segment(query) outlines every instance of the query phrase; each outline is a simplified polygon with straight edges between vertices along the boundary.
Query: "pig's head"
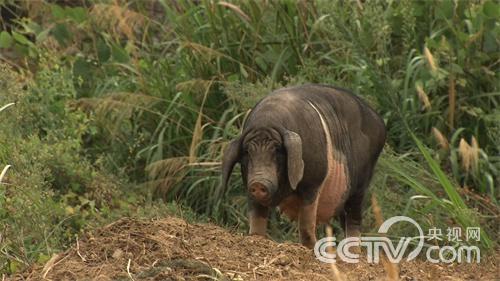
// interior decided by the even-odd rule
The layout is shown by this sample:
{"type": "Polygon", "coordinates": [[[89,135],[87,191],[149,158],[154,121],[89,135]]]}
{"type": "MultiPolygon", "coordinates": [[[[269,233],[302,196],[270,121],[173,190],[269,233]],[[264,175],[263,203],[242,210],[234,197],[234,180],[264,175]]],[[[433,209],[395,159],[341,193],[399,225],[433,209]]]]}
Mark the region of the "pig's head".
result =
{"type": "Polygon", "coordinates": [[[304,164],[302,158],[302,142],[300,136],[296,133],[285,129],[263,128],[249,130],[239,137],[231,142],[224,154],[222,166],[222,177],[223,191],[226,187],[231,173],[235,163],[239,162],[241,164],[243,181],[251,198],[257,202],[265,206],[275,205],[279,187],[284,188],[287,186],[293,190],[295,190],[303,175],[304,164]]]}

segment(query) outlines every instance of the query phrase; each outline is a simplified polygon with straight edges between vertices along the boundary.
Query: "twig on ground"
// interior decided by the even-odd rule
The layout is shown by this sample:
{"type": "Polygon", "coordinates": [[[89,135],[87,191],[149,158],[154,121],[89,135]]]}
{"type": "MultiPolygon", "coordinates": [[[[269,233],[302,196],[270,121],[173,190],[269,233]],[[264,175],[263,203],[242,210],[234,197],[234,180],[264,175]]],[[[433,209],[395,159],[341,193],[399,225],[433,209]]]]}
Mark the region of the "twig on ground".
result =
{"type": "Polygon", "coordinates": [[[131,259],[129,259],[127,265],[127,272],[131,280],[135,281],[130,271],[131,259]]]}
{"type": "Polygon", "coordinates": [[[80,249],[79,247],[79,243],[78,234],[76,237],[76,250],[77,254],[81,259],[84,262],[86,262],[86,260],[81,254],[79,250],[80,249]]]}

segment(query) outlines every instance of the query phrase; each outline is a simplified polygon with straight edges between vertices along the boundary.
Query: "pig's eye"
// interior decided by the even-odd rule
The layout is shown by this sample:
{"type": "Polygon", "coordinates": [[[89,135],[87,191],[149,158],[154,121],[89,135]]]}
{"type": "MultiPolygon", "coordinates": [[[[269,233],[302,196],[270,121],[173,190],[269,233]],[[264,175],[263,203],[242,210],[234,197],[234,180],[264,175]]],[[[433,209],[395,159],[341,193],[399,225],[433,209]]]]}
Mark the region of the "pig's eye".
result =
{"type": "Polygon", "coordinates": [[[286,158],[286,151],[282,148],[278,148],[280,149],[277,149],[275,154],[276,160],[278,163],[282,163],[286,158]]]}
{"type": "Polygon", "coordinates": [[[283,146],[277,146],[276,145],[275,150],[278,154],[285,154],[286,152],[283,146]]]}

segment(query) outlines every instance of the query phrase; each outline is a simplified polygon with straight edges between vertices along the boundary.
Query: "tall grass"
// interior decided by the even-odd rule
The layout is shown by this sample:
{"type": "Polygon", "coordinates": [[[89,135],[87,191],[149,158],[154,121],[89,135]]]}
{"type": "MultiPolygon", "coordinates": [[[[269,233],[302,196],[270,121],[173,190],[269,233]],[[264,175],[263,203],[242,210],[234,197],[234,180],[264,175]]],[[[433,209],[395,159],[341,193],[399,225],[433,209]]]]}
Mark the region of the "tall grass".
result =
{"type": "MultiPolygon", "coordinates": [[[[448,142],[460,130],[459,138],[470,139],[475,137],[482,152],[480,172],[462,169],[452,174],[460,184],[491,194],[498,175],[497,140],[500,95],[498,91],[497,53],[498,47],[496,16],[497,4],[492,1],[468,2],[453,2],[377,1],[373,3],[341,2],[333,6],[325,2],[238,2],[192,1],[167,2],[115,1],[110,3],[95,1],[88,7],[64,7],[54,4],[41,4],[30,10],[30,17],[14,26],[16,31],[2,32],[3,46],[35,58],[46,48],[55,49],[68,59],[73,71],[78,96],[94,99],[103,115],[111,118],[113,127],[100,123],[115,137],[109,146],[100,144],[95,152],[132,150],[138,159],[118,155],[119,165],[136,166],[134,177],[140,177],[151,158],[142,159],[144,150],[154,144],[158,158],[187,155],[196,122],[206,123],[219,119],[227,107],[225,88],[237,84],[255,85],[264,81],[273,89],[288,84],[315,82],[334,84],[350,88],[372,102],[385,118],[389,129],[389,143],[400,153],[414,149],[413,138],[407,131],[402,120],[407,120],[418,138],[432,146],[431,128],[436,128],[448,142]],[[174,145],[144,142],[146,137],[159,141],[167,139],[160,132],[176,140],[174,145]],[[174,137],[169,129],[158,127],[157,120],[163,120],[162,124],[181,128],[174,137]],[[201,120],[196,113],[203,102],[204,109],[201,120]],[[210,80],[213,84],[205,95],[206,85],[210,80]],[[171,108],[178,101],[184,109],[171,108]],[[75,56],[72,51],[83,50],[75,56]],[[162,115],[177,116],[165,119],[162,115]],[[131,137],[135,143],[129,148],[131,137]]],[[[459,158],[454,157],[449,150],[440,160],[442,168],[461,167],[459,158]]]]}
{"type": "MultiPolygon", "coordinates": [[[[2,184],[3,179],[5,176],[7,172],[11,166],[12,165],[5,165],[0,173],[0,184],[2,184]]],[[[0,113],[9,107],[15,105],[15,103],[8,103],[0,108],[0,113]]]]}
{"type": "MultiPolygon", "coordinates": [[[[135,184],[137,194],[181,203],[219,223],[246,229],[246,197],[237,172],[224,199],[219,202],[219,166],[223,148],[240,130],[246,113],[259,98],[279,87],[312,82],[332,84],[352,89],[376,108],[387,124],[389,153],[382,158],[377,181],[373,190],[384,196],[379,186],[398,181],[387,187],[394,195],[400,186],[403,190],[401,201],[411,203],[395,206],[378,199],[385,213],[437,211],[441,224],[450,219],[465,227],[484,221],[470,210],[473,203],[463,199],[462,190],[473,189],[497,208],[500,163],[498,143],[500,136],[500,100],[498,62],[498,4],[493,1],[368,1],[364,2],[290,1],[105,1],[94,0],[69,6],[41,1],[15,3],[16,8],[26,12],[27,17],[8,22],[1,19],[0,48],[6,52],[2,59],[30,77],[36,77],[39,65],[54,64],[46,57],[56,57],[66,75],[58,76],[56,69],[51,81],[64,81],[69,83],[58,91],[49,91],[55,105],[40,102],[40,107],[61,110],[65,105],[85,111],[86,124],[77,135],[86,158],[135,184]],[[413,167],[415,171],[400,169],[406,165],[413,167]],[[415,174],[423,174],[427,179],[415,178],[415,174]],[[402,165],[390,165],[391,159],[402,165]],[[423,197],[431,203],[422,205],[423,197]]],[[[294,238],[294,226],[273,213],[271,234],[277,239],[294,238]]],[[[66,126],[58,120],[46,120],[49,128],[66,126]]],[[[482,242],[489,248],[494,242],[487,238],[482,242]]],[[[1,8],[11,8],[12,3],[4,3],[1,8]]]]}
{"type": "MultiPolygon", "coordinates": [[[[469,207],[468,207],[458,191],[457,185],[453,183],[430,154],[429,150],[425,147],[419,139],[414,136],[415,143],[430,169],[430,173],[426,174],[429,180],[434,181],[437,187],[432,188],[425,182],[419,179],[417,175],[399,166],[397,162],[390,162],[384,161],[383,164],[387,168],[386,172],[397,179],[401,183],[410,187],[415,190],[418,195],[424,195],[419,199],[425,199],[431,201],[434,206],[446,212],[453,221],[459,225],[464,230],[470,227],[478,227],[482,223],[479,219],[478,214],[469,207]],[[440,195],[443,191],[446,196],[440,195]]],[[[481,243],[487,249],[492,247],[493,243],[488,233],[490,231],[496,231],[488,227],[482,229],[481,243]]]]}

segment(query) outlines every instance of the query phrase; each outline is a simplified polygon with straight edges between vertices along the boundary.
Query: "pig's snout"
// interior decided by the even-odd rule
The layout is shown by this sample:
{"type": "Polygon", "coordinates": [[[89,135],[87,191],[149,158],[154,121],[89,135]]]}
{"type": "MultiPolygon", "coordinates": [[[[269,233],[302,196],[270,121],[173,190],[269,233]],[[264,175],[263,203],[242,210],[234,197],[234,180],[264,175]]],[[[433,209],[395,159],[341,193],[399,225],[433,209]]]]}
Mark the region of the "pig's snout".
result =
{"type": "Polygon", "coordinates": [[[267,181],[263,180],[258,180],[260,181],[255,181],[250,184],[249,187],[249,192],[250,194],[254,199],[262,204],[266,205],[269,201],[270,197],[270,187],[271,183],[267,181]]]}
{"type": "Polygon", "coordinates": [[[268,190],[267,189],[263,184],[259,183],[255,183],[250,186],[250,194],[256,199],[260,201],[266,198],[268,194],[268,190]]]}

